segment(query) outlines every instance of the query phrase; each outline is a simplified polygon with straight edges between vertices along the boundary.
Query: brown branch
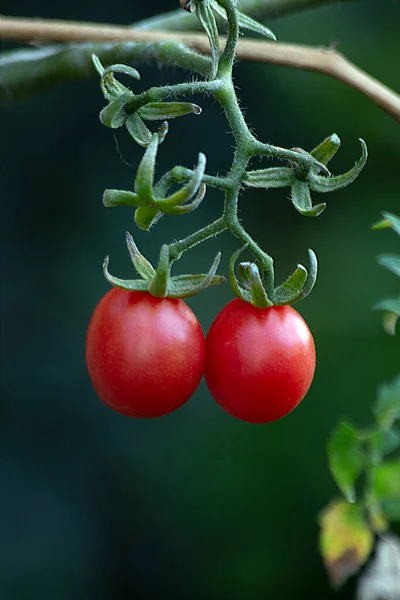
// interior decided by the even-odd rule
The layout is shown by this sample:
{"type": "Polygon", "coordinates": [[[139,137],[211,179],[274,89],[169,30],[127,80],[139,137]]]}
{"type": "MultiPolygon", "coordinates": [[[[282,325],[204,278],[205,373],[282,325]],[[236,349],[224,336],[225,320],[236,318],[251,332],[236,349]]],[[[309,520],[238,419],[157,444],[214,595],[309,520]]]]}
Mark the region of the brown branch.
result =
{"type": "MultiPolygon", "coordinates": [[[[357,90],[366,96],[374,103],[398,121],[400,121],[400,95],[360,69],[335,50],[255,40],[240,40],[236,56],[247,60],[284,66],[322,73],[338,80],[357,90]]],[[[108,24],[98,24],[67,21],[16,18],[2,16],[0,20],[0,38],[29,42],[36,41],[67,42],[111,42],[132,41],[136,42],[175,41],[180,42],[203,53],[209,53],[209,45],[207,37],[203,34],[157,31],[144,31],[108,24]]]]}

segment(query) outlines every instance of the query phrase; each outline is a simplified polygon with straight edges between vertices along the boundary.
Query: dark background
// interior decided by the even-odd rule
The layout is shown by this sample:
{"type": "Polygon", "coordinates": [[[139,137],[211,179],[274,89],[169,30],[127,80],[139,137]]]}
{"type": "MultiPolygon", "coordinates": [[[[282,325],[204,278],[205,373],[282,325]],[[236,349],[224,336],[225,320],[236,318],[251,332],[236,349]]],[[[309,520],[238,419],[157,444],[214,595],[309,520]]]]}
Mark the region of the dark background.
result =
{"type": "MultiPolygon", "coordinates": [[[[190,600],[329,599],[337,596],[330,590],[317,548],[319,512],[338,492],[328,471],[325,449],[328,433],[342,416],[364,426],[372,421],[371,408],[379,383],[391,380],[399,367],[399,338],[391,338],[382,331],[381,315],[370,311],[375,300],[398,293],[397,279],[375,262],[378,253],[398,250],[398,241],[392,232],[371,232],[370,227],[384,209],[399,213],[399,124],[351,88],[323,76],[263,65],[238,63],[236,80],[248,120],[262,139],[282,146],[312,148],[333,131],[341,136],[343,147],[330,166],[336,174],[351,167],[360,154],[359,137],[365,138],[371,155],[367,167],[356,182],[344,190],[315,200],[328,202],[328,209],[317,219],[304,219],[291,207],[286,190],[249,192],[241,198],[241,216],[249,231],[275,258],[278,279],[284,279],[297,263],[307,261],[307,248],[313,248],[320,260],[320,276],[313,294],[298,307],[314,333],[318,356],[316,378],[304,402],[286,419],[260,427],[234,420],[217,406],[203,383],[192,399],[179,411],[159,420],[131,420],[114,413],[99,402],[89,382],[84,359],[85,332],[93,308],[109,287],[102,277],[103,256],[111,254],[110,272],[121,277],[132,275],[123,235],[129,228],[144,254],[155,261],[161,243],[187,234],[219,215],[223,198],[212,189],[197,212],[182,218],[165,217],[150,235],[135,229],[130,209],[105,210],[100,201],[105,187],[130,188],[142,152],[121,129],[116,135],[126,166],[119,156],[112,132],[99,124],[98,114],[104,104],[97,79],[65,85],[1,109],[2,139],[2,274],[2,386],[0,448],[0,515],[0,600],[111,600],[172,598],[190,600]]],[[[322,45],[336,44],[351,60],[395,89],[399,89],[398,52],[400,2],[369,0],[310,10],[270,23],[280,40],[322,45]]],[[[212,102],[198,99],[204,110],[200,117],[189,116],[174,123],[159,153],[159,174],[177,164],[194,165],[199,150],[207,153],[209,174],[230,167],[231,142],[221,110],[212,102]]],[[[2,9],[8,14],[127,23],[176,7],[174,0],[53,3],[23,0],[2,9]]],[[[223,272],[236,244],[227,234],[188,253],[176,268],[205,271],[220,248],[224,254],[223,272]]],[[[217,313],[232,296],[229,286],[214,288],[189,301],[206,331],[217,313]]],[[[133,85],[135,90],[188,76],[183,72],[141,65],[142,81],[133,85]]],[[[354,583],[349,583],[339,597],[352,598],[354,583]]]]}

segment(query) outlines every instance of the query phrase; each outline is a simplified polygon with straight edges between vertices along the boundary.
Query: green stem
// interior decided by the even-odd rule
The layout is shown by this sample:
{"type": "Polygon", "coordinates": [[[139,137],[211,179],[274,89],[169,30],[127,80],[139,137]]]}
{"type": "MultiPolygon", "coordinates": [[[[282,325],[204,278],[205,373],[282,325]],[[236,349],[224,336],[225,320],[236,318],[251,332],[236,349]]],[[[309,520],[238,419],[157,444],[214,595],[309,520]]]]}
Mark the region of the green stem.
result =
{"type": "Polygon", "coordinates": [[[218,0],[218,3],[226,10],[228,21],[228,34],[225,48],[220,58],[217,77],[223,78],[228,76],[231,81],[232,70],[239,36],[239,25],[236,4],[233,0],[218,0]]]}
{"type": "MultiPolygon", "coordinates": [[[[225,190],[229,189],[232,185],[232,180],[228,177],[217,176],[213,176],[205,174],[202,179],[203,183],[211,187],[226,191],[225,190]]],[[[175,183],[180,183],[184,182],[188,180],[193,176],[194,172],[193,170],[182,166],[177,166],[172,169],[172,178],[175,183]]]]}
{"type": "Polygon", "coordinates": [[[182,240],[173,243],[169,245],[169,250],[170,260],[174,261],[179,259],[183,252],[204,241],[221,233],[227,229],[226,220],[222,217],[212,223],[190,235],[182,240]]]}
{"type": "Polygon", "coordinates": [[[215,95],[218,90],[222,85],[221,81],[217,79],[212,81],[202,81],[188,82],[169,86],[157,87],[153,87],[141,94],[135,95],[133,99],[125,105],[125,109],[129,112],[134,112],[146,104],[154,102],[159,102],[171,97],[177,97],[181,95],[206,94],[210,94],[215,95]]]}

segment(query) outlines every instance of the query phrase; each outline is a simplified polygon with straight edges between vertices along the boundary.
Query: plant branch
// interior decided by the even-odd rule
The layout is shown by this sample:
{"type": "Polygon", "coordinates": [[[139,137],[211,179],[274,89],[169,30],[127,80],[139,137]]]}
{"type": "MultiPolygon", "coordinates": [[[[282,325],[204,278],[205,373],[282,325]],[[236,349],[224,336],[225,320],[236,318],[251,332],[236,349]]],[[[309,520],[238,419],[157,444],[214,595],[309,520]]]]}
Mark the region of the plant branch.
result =
{"type": "MultiPolygon", "coordinates": [[[[348,0],[238,0],[238,9],[258,20],[263,21],[280,17],[309,8],[314,8],[348,0]]],[[[135,28],[139,28],[142,30],[155,30],[160,29],[174,31],[191,31],[201,29],[200,24],[193,14],[178,9],[166,13],[145,19],[135,24],[135,28]]]]}
{"type": "MultiPolygon", "coordinates": [[[[204,53],[209,52],[209,42],[204,34],[170,33],[163,31],[137,31],[128,27],[84,23],[22,19],[10,17],[0,17],[0,37],[4,39],[60,41],[92,41],[97,43],[77,44],[60,48],[55,47],[29,50],[20,50],[4,53],[0,59],[0,100],[5,101],[27,95],[31,92],[48,87],[59,81],[82,79],[95,73],[89,56],[95,52],[103,62],[156,60],[163,64],[185,67],[203,75],[209,72],[210,64],[208,59],[186,48],[183,44],[204,53]]],[[[400,122],[400,95],[357,67],[336,50],[254,40],[241,40],[238,45],[237,56],[243,59],[322,73],[338,80],[367,96],[370,100],[400,122]]]]}

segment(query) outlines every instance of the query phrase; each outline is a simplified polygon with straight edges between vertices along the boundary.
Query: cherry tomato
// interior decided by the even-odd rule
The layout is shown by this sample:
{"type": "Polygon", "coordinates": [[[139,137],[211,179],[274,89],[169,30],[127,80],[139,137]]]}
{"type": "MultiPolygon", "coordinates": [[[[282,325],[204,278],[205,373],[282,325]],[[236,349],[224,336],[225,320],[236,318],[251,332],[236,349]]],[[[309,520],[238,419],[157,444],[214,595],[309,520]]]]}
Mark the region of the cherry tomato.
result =
{"type": "Polygon", "coordinates": [[[224,307],[213,323],[206,339],[206,357],[205,378],[210,391],[216,401],[229,413],[235,417],[253,423],[264,423],[276,420],[288,414],[302,401],[310,386],[314,375],[316,358],[313,337],[306,323],[296,310],[289,306],[275,306],[265,309],[258,308],[238,298],[224,307]]]}
{"type": "Polygon", "coordinates": [[[167,414],[178,408],[190,398],[198,386],[204,371],[205,355],[205,341],[203,332],[195,315],[183,300],[166,298],[161,300],[146,293],[113,288],[100,301],[93,314],[88,327],[86,343],[86,360],[91,381],[100,399],[113,410],[131,417],[155,417],[167,414]]]}

